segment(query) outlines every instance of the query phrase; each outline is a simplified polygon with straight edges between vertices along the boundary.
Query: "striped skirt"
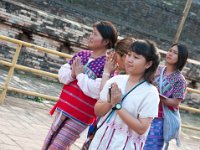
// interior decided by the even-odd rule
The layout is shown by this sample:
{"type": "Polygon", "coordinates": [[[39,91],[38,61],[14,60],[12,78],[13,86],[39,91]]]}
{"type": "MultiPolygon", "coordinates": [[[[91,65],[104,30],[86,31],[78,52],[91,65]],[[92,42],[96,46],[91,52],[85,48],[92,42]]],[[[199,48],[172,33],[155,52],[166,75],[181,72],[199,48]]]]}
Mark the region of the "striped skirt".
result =
{"type": "Polygon", "coordinates": [[[70,146],[71,145],[79,138],[81,133],[87,128],[87,125],[84,125],[72,119],[71,119],[64,115],[60,113],[59,112],[56,116],[54,121],[44,142],[42,149],[43,150],[68,150],[70,146]]]}
{"type": "Polygon", "coordinates": [[[152,122],[149,133],[148,134],[145,144],[144,148],[142,149],[147,150],[162,150],[164,144],[163,133],[163,119],[161,119],[155,118],[152,122]]]}

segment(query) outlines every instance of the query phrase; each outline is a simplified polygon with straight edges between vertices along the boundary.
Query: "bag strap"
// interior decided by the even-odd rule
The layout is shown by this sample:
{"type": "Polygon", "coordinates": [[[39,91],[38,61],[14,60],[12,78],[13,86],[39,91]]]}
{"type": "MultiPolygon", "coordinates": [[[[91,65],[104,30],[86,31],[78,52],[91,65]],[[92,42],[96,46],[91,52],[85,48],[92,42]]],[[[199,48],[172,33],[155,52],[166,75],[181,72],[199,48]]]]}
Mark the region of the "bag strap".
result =
{"type": "Polygon", "coordinates": [[[166,67],[163,67],[160,74],[159,86],[159,90],[162,95],[162,90],[161,92],[162,88],[162,84],[163,80],[164,71],[166,67]]]}
{"type": "MultiPolygon", "coordinates": [[[[144,80],[142,81],[135,86],[124,95],[121,101],[123,101],[129,93],[130,93],[136,88],[140,85],[146,81],[144,80]]],[[[102,126],[111,115],[114,111],[113,108],[112,110],[106,118],[99,127],[98,126],[96,131],[102,126]]]]}
{"type": "Polygon", "coordinates": [[[124,100],[126,96],[130,93],[136,88],[140,85],[146,81],[144,80],[142,81],[135,86],[130,90],[123,96],[122,101],[124,100]]]}

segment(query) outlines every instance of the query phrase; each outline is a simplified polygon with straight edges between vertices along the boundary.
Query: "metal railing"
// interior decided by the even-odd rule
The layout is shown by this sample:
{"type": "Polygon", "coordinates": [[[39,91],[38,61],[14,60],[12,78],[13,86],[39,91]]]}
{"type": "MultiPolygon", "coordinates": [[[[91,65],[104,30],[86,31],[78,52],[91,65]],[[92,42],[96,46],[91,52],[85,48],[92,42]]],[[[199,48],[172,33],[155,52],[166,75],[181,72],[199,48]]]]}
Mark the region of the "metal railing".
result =
{"type": "MultiPolygon", "coordinates": [[[[35,69],[21,65],[18,65],[17,62],[22,46],[32,48],[43,51],[47,53],[49,53],[57,55],[61,57],[68,58],[68,59],[72,58],[72,56],[68,54],[66,54],[52,50],[39,46],[25,42],[8,37],[0,35],[0,39],[3,40],[13,43],[17,44],[18,45],[16,49],[16,51],[14,55],[11,63],[6,61],[0,60],[0,64],[7,66],[9,69],[7,77],[4,85],[0,84],[0,88],[3,89],[3,90],[0,96],[0,103],[2,103],[4,101],[7,91],[13,91],[19,93],[21,93],[27,95],[39,97],[51,100],[57,101],[58,99],[58,97],[51,96],[35,92],[19,89],[12,87],[9,86],[10,82],[14,72],[14,69],[18,69],[27,72],[35,73],[37,74],[46,76],[54,78],[58,78],[58,75],[44,71],[36,69],[35,69]]],[[[180,109],[181,109],[196,113],[200,113],[200,109],[198,109],[182,105],[180,105],[180,109]]],[[[183,124],[182,123],[182,127],[194,130],[200,131],[200,128],[198,127],[194,127],[183,124]]],[[[195,89],[187,88],[188,91],[191,92],[195,93],[200,94],[200,91],[195,89]]]]}

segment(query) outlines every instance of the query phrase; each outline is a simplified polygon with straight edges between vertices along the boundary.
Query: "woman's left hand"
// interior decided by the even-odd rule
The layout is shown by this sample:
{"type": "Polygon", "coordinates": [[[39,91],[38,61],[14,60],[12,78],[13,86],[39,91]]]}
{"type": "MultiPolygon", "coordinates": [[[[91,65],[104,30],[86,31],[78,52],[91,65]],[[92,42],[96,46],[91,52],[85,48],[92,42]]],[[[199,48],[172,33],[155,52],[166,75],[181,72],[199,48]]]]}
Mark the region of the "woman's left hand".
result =
{"type": "Polygon", "coordinates": [[[107,73],[111,74],[112,73],[117,69],[116,60],[116,56],[114,52],[112,53],[108,56],[107,55],[106,61],[104,67],[104,72],[107,73]]]}
{"type": "Polygon", "coordinates": [[[111,86],[111,105],[114,107],[117,103],[121,103],[122,95],[122,91],[121,90],[116,83],[113,83],[111,86]]]}

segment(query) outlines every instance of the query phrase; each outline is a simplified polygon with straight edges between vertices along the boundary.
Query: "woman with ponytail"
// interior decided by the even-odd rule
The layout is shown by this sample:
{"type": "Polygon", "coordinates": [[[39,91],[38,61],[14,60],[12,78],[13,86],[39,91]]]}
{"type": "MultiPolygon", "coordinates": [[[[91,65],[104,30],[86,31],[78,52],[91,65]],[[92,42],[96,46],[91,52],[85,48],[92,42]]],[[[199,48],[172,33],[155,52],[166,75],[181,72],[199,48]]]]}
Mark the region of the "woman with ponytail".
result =
{"type": "Polygon", "coordinates": [[[90,37],[88,42],[88,46],[91,50],[84,50],[73,56],[71,60],[60,68],[58,75],[60,82],[64,84],[63,88],[58,101],[52,109],[50,113],[53,114],[55,110],[57,114],[49,132],[45,140],[42,150],[68,150],[71,145],[79,138],[81,133],[88,127],[88,125],[92,124],[95,118],[94,110],[94,106],[97,100],[93,93],[91,91],[90,96],[85,95],[79,86],[80,82],[84,82],[80,76],[76,76],[75,69],[76,64],[82,63],[84,66],[83,72],[91,79],[101,78],[103,73],[104,66],[106,58],[106,53],[107,49],[113,48],[115,43],[117,40],[117,33],[116,29],[111,22],[105,21],[100,21],[102,22],[95,23],[93,27],[93,31],[90,37]]]}

